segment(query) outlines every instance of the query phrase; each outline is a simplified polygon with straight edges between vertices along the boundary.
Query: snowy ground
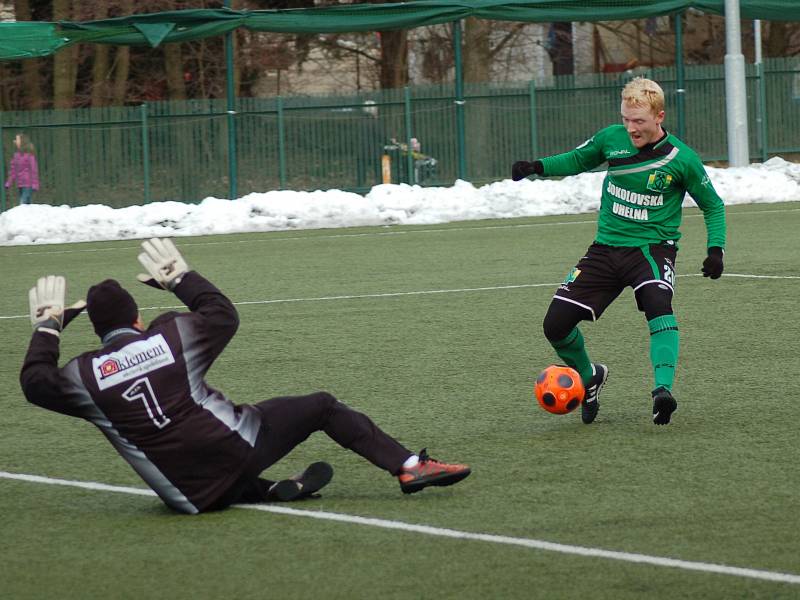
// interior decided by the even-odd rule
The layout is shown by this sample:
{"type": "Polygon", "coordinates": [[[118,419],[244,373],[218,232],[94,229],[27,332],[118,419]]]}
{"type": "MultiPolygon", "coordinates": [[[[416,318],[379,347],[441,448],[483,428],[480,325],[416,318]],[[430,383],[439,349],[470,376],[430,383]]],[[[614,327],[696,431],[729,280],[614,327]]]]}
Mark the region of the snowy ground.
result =
{"type": "MultiPolygon", "coordinates": [[[[198,204],[163,202],[117,209],[103,205],[100,197],[97,204],[81,207],[31,205],[16,207],[0,214],[0,245],[44,244],[154,237],[169,237],[248,232],[400,224],[432,224],[452,221],[592,212],[598,209],[603,173],[589,173],[558,180],[502,180],[478,188],[459,180],[451,187],[425,187],[402,185],[378,185],[364,196],[339,190],[306,192],[276,191],[250,194],[234,201],[209,197],[198,204]]],[[[763,163],[741,168],[708,169],[711,180],[726,204],[769,203],[800,200],[800,165],[775,158],[763,163]]],[[[686,205],[693,205],[687,196],[686,205]]]]}

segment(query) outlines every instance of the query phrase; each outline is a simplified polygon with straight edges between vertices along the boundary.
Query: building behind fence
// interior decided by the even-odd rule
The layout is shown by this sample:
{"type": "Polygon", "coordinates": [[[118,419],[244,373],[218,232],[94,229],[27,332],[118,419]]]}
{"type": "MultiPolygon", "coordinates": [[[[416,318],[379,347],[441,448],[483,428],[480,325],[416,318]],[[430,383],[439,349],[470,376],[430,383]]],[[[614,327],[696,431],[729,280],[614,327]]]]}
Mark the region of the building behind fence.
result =
{"type": "MultiPolygon", "coordinates": [[[[4,159],[0,171],[7,169],[16,132],[27,133],[36,146],[42,190],[33,198],[36,203],[79,205],[98,204],[120,207],[169,200],[194,203],[210,196],[226,199],[229,191],[229,157],[235,152],[238,196],[278,189],[345,189],[363,193],[383,181],[382,156],[389,155],[392,181],[427,185],[451,185],[462,172],[469,181],[479,184],[508,177],[512,161],[571,150],[599,128],[619,120],[619,91],[631,74],[612,74],[554,78],[525,85],[474,85],[464,88],[463,136],[458,135],[457,105],[452,86],[418,87],[344,96],[268,98],[241,98],[236,101],[234,146],[229,145],[226,100],[196,100],[152,103],[140,106],[0,113],[0,152],[4,159]]],[[[751,66],[747,72],[750,157],[761,161],[770,156],[800,153],[800,59],[768,60],[762,72],[751,66]]],[[[658,69],[643,73],[661,83],[667,96],[666,129],[678,133],[708,161],[725,161],[727,152],[723,66],[686,67],[685,115],[677,124],[675,69],[658,69]]],[[[0,211],[16,205],[16,194],[0,191],[0,211]]]]}

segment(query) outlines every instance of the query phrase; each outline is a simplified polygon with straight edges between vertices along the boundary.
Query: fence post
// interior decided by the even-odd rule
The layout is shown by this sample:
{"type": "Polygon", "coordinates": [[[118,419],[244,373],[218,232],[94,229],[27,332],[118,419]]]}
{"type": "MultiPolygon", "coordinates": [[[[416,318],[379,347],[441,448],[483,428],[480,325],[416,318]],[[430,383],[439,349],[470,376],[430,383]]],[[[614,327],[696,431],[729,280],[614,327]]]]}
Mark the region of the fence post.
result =
{"type": "Polygon", "coordinates": [[[536,98],[535,81],[531,80],[529,84],[529,100],[530,122],[531,154],[530,154],[534,159],[539,156],[538,147],[538,136],[536,112],[536,98]]]}
{"type": "Polygon", "coordinates": [[[411,99],[410,90],[408,86],[404,86],[404,113],[406,140],[406,156],[408,183],[412,185],[416,183],[414,175],[414,163],[412,141],[412,136],[411,99]]]}
{"type": "Polygon", "coordinates": [[[675,14],[675,37],[676,53],[675,57],[676,69],[676,76],[677,132],[678,138],[683,139],[685,134],[685,101],[686,87],[683,54],[684,56],[683,46],[682,13],[675,14]]]}
{"type": "Polygon", "coordinates": [[[761,156],[762,162],[768,161],[768,136],[766,106],[766,85],[764,63],[762,62],[757,65],[758,73],[758,96],[757,116],[761,156]]]}
{"type": "Polygon", "coordinates": [[[282,96],[277,96],[276,100],[277,106],[278,145],[279,185],[280,189],[285,189],[287,184],[286,179],[286,166],[285,143],[285,132],[284,115],[283,100],[282,96]]]}
{"type": "Polygon", "coordinates": [[[0,213],[6,211],[6,194],[5,181],[6,177],[5,172],[5,155],[3,139],[3,127],[1,122],[0,125],[0,213]]]}
{"type": "Polygon", "coordinates": [[[762,162],[766,162],[768,158],[767,144],[768,140],[766,106],[766,91],[765,70],[762,55],[761,20],[754,20],[754,32],[755,62],[757,70],[757,85],[758,89],[756,97],[756,121],[758,137],[758,141],[762,162]]]}
{"type": "Polygon", "coordinates": [[[748,166],[749,162],[749,146],[745,64],[742,50],[740,8],[740,0],[725,0],[725,21],[726,53],[724,58],[725,78],[726,120],[728,151],[728,165],[734,167],[748,166]]]}
{"type": "MultiPolygon", "coordinates": [[[[237,184],[236,130],[235,115],[234,66],[233,57],[233,34],[229,31],[225,36],[226,80],[226,90],[228,142],[228,164],[229,186],[229,199],[234,200],[238,197],[237,184]]],[[[224,5],[226,8],[230,8],[230,0],[225,0],[224,5]]]]}
{"type": "Polygon", "coordinates": [[[465,105],[463,83],[462,42],[462,37],[461,20],[453,21],[454,69],[455,67],[456,121],[457,147],[458,167],[458,178],[462,180],[466,180],[465,117],[465,105]]]}
{"type": "Polygon", "coordinates": [[[141,114],[142,134],[143,175],[144,199],[145,204],[151,203],[150,188],[150,160],[149,143],[148,120],[148,109],[146,103],[142,103],[140,107],[141,114]]]}

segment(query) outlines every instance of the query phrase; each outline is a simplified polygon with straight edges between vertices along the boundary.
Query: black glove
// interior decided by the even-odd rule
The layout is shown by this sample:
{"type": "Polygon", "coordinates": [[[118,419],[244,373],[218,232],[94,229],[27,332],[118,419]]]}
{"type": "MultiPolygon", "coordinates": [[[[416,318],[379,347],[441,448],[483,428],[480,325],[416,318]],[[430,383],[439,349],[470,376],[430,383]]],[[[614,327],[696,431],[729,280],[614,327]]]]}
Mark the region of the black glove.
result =
{"type": "Polygon", "coordinates": [[[721,247],[708,247],[708,256],[704,261],[702,267],[702,272],[704,277],[709,277],[712,279],[719,279],[723,272],[723,258],[724,252],[721,247]]]}
{"type": "Polygon", "coordinates": [[[543,166],[540,160],[536,160],[532,162],[524,161],[517,161],[512,166],[512,178],[515,182],[534,174],[539,175],[543,175],[543,166]]]}

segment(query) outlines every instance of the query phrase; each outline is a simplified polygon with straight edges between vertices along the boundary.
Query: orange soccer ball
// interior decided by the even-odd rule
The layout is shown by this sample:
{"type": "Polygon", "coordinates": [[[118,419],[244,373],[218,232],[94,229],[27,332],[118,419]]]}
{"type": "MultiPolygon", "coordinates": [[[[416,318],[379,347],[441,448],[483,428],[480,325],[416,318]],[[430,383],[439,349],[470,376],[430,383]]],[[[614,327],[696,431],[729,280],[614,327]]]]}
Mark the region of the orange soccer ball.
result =
{"type": "Polygon", "coordinates": [[[585,389],[580,376],[577,371],[569,367],[561,365],[550,365],[541,372],[536,381],[535,388],[535,395],[542,408],[554,414],[567,414],[579,406],[584,397],[585,389]]]}

